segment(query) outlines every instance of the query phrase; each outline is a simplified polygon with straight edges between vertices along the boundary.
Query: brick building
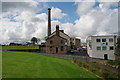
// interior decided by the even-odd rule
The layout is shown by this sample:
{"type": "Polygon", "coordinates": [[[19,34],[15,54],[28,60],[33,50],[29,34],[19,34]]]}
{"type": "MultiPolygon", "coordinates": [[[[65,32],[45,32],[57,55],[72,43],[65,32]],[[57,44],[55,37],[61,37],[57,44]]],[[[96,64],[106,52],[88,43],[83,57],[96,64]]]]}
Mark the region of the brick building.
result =
{"type": "Polygon", "coordinates": [[[81,43],[80,39],[73,37],[75,38],[70,38],[71,46],[73,49],[76,49],[81,47],[81,43]]]}
{"type": "Polygon", "coordinates": [[[49,37],[46,41],[46,52],[49,53],[56,54],[56,53],[60,54],[64,54],[67,53],[68,49],[68,43],[66,38],[60,36],[60,32],[62,31],[59,30],[59,26],[57,24],[56,29],[56,34],[54,35],[49,37]]]}
{"type": "MultiPolygon", "coordinates": [[[[47,35],[48,38],[46,40],[46,53],[53,54],[66,54],[71,48],[71,43],[70,39],[71,39],[68,35],[64,33],[64,30],[59,30],[59,25],[56,25],[56,32],[55,30],[52,34],[51,31],[51,10],[49,7],[48,12],[48,37],[47,35]]],[[[78,40],[77,41],[78,43],[78,40]]]]}
{"type": "Polygon", "coordinates": [[[51,34],[51,10],[49,7],[48,12],[48,38],[46,40],[46,53],[50,53],[53,54],[57,53],[60,54],[58,53],[63,54],[67,53],[68,50],[70,50],[70,38],[66,33],[65,35],[64,30],[59,30],[59,25],[56,25],[56,31],[51,34]]]}

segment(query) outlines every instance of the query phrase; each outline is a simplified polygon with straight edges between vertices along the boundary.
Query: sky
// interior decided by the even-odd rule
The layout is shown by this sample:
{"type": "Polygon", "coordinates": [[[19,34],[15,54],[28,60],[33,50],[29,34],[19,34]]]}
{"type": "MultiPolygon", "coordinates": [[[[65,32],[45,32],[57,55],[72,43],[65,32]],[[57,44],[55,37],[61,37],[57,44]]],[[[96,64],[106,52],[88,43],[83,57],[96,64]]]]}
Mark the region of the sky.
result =
{"type": "Polygon", "coordinates": [[[43,41],[45,36],[47,36],[47,9],[50,8],[51,8],[51,13],[52,19],[51,24],[52,22],[52,32],[56,30],[55,29],[56,25],[59,25],[60,29],[63,29],[65,33],[69,35],[71,37],[76,37],[80,39],[81,39],[82,42],[85,42],[87,37],[93,35],[113,35],[118,34],[118,2],[101,2],[101,0],[93,0],[92,2],[88,2],[90,0],[85,0],[86,2],[79,2],[76,0],[75,0],[71,2],[40,2],[36,0],[29,0],[29,2],[23,2],[25,1],[19,2],[2,2],[2,11],[0,12],[0,16],[2,16],[0,23],[1,28],[0,29],[0,36],[1,36],[0,40],[0,44],[4,44],[12,42],[25,42],[30,41],[32,37],[36,37],[41,39],[43,41]]]}

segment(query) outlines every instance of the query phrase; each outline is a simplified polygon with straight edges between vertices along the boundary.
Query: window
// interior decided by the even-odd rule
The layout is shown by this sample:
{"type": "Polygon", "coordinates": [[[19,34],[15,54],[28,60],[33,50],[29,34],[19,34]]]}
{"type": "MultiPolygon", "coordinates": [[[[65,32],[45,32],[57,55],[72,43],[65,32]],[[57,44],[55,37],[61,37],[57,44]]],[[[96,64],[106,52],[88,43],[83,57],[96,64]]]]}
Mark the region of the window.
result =
{"type": "Polygon", "coordinates": [[[50,48],[50,51],[52,51],[52,45],[50,48]]]}
{"type": "Polygon", "coordinates": [[[106,39],[102,39],[102,42],[106,42],[106,39]]]}
{"type": "Polygon", "coordinates": [[[51,40],[50,43],[51,44],[54,42],[51,40]]]}
{"type": "Polygon", "coordinates": [[[65,43],[63,42],[65,41],[61,40],[61,44],[65,43]]]}
{"type": "Polygon", "coordinates": [[[109,42],[113,42],[113,38],[109,38],[109,42]]]}
{"type": "Polygon", "coordinates": [[[102,50],[107,50],[107,47],[106,46],[102,46],[102,50]]]}
{"type": "Polygon", "coordinates": [[[101,39],[96,39],[96,42],[101,42],[101,39]]]}
{"type": "Polygon", "coordinates": [[[107,45],[108,45],[107,41],[106,44],[107,45]]]}
{"type": "Polygon", "coordinates": [[[89,45],[90,49],[92,49],[92,45],[90,43],[89,45]]]}
{"type": "Polygon", "coordinates": [[[101,50],[101,46],[97,46],[97,50],[101,50]]]}
{"type": "Polygon", "coordinates": [[[64,47],[62,45],[61,47],[61,51],[64,51],[64,47]]]}
{"type": "Polygon", "coordinates": [[[114,48],[115,47],[111,46],[110,45],[109,50],[114,50],[114,48]]]}

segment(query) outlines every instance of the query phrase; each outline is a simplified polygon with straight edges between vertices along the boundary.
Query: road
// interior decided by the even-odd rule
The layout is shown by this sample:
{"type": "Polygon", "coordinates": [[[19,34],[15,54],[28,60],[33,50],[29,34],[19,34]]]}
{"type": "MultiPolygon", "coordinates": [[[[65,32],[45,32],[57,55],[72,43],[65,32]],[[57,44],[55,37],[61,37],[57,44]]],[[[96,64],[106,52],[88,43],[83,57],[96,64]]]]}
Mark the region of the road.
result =
{"type": "Polygon", "coordinates": [[[99,61],[106,61],[102,59],[100,59],[90,58],[87,54],[86,52],[76,52],[73,54],[54,54],[40,53],[37,54],[41,54],[51,56],[62,58],[67,59],[73,59],[85,61],[96,61],[94,62],[99,61]]]}

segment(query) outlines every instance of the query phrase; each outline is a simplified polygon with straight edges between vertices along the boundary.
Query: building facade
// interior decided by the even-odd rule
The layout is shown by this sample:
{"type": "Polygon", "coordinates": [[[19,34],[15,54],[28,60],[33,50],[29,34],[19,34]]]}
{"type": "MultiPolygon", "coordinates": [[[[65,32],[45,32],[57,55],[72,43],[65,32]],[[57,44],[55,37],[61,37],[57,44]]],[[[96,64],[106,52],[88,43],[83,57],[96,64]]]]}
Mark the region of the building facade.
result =
{"type": "Polygon", "coordinates": [[[81,43],[80,39],[73,37],[75,38],[70,38],[71,47],[74,49],[80,48],[81,44],[81,43]]]}
{"type": "Polygon", "coordinates": [[[53,54],[66,54],[69,49],[70,49],[69,38],[63,31],[59,30],[59,26],[57,24],[56,29],[55,33],[54,31],[49,37],[48,35],[48,39],[46,41],[46,53],[53,54]],[[62,37],[61,35],[62,33],[62,37]]]}
{"type": "Polygon", "coordinates": [[[117,41],[117,37],[115,36],[89,36],[86,41],[87,41],[87,50],[89,57],[97,58],[109,60],[115,60],[115,56],[114,52],[115,54],[115,49],[117,41]]]}
{"type": "Polygon", "coordinates": [[[67,53],[67,48],[68,50],[67,46],[68,47],[66,44],[67,40],[66,39],[56,35],[52,36],[50,39],[49,37],[46,43],[46,49],[47,53],[48,53],[51,54],[49,53],[54,54],[63,54],[67,53]]]}
{"type": "Polygon", "coordinates": [[[48,31],[47,29],[48,33],[46,41],[46,53],[53,54],[65,54],[69,51],[67,50],[70,50],[70,38],[66,33],[65,35],[64,30],[59,30],[59,25],[56,25],[56,32],[55,30],[52,34],[51,31],[51,10],[52,9],[48,8],[48,31]]]}

